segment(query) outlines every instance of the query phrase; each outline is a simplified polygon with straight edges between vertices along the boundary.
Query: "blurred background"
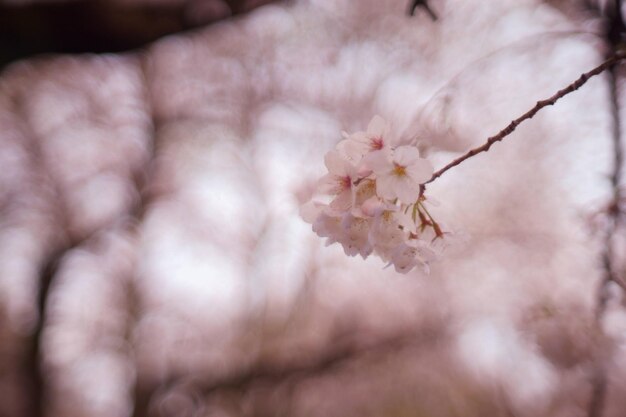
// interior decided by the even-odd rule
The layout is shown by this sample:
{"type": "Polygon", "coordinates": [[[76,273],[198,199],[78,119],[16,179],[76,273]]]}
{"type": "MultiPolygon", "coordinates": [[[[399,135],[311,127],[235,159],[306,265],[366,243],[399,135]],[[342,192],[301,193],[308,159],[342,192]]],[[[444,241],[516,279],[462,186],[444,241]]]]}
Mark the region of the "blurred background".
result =
{"type": "Polygon", "coordinates": [[[0,417],[289,416],[623,416],[626,396],[626,313],[618,280],[607,280],[607,270],[624,271],[622,229],[605,238],[614,188],[612,181],[616,113],[612,93],[621,91],[621,70],[599,76],[518,128],[505,142],[455,168],[429,187],[429,196],[440,202],[433,213],[463,238],[426,275],[419,271],[400,276],[376,259],[347,258],[337,245],[326,246],[297,215],[324,170],[323,155],[341,139],[341,132],[363,130],[375,113],[390,121],[395,134],[407,141],[415,139],[437,168],[504,128],[509,122],[601,62],[620,41],[619,2],[512,0],[314,0],[271,1],[223,0],[0,0],[0,417]]]}

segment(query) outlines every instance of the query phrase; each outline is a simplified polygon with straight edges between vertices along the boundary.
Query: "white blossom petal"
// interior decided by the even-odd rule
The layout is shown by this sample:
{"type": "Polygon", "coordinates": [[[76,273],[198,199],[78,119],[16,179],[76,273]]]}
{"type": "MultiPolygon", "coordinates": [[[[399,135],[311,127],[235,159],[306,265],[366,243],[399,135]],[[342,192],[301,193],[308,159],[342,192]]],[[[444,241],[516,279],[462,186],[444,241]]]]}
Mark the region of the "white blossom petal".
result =
{"type": "Polygon", "coordinates": [[[301,206],[299,213],[302,219],[307,223],[312,224],[316,219],[322,211],[323,205],[314,201],[310,201],[301,206]]]}
{"type": "Polygon", "coordinates": [[[352,205],[352,192],[348,189],[340,193],[330,204],[330,208],[341,212],[346,211],[350,209],[352,205]]]}
{"type": "Polygon", "coordinates": [[[325,156],[325,164],[329,172],[336,175],[342,176],[350,174],[351,169],[350,164],[339,152],[335,150],[330,150],[325,156]]]}
{"type": "Polygon", "coordinates": [[[395,179],[392,175],[381,176],[381,177],[377,178],[376,183],[376,191],[377,195],[384,199],[392,200],[397,197],[395,191],[394,187],[395,179]]]}
{"type": "Polygon", "coordinates": [[[388,150],[384,149],[379,151],[373,152],[367,155],[366,159],[362,163],[370,169],[377,175],[383,175],[389,173],[393,170],[393,164],[391,159],[391,155],[388,150]]]}
{"type": "Polygon", "coordinates": [[[412,164],[420,159],[419,151],[416,147],[412,146],[404,145],[406,146],[400,146],[395,149],[393,153],[393,161],[399,165],[406,167],[412,164]]]}
{"type": "Polygon", "coordinates": [[[428,160],[424,159],[419,159],[410,165],[405,168],[407,175],[413,179],[416,183],[422,184],[430,179],[434,171],[432,164],[428,160]]]}
{"type": "Polygon", "coordinates": [[[420,191],[420,184],[413,180],[407,176],[397,177],[392,185],[394,193],[400,201],[407,204],[411,204],[417,201],[420,191]]]}
{"type": "Polygon", "coordinates": [[[380,115],[375,115],[369,123],[367,129],[367,133],[372,136],[383,136],[388,130],[388,124],[380,115]]]}
{"type": "Polygon", "coordinates": [[[368,146],[364,143],[357,142],[350,137],[339,142],[336,146],[336,148],[340,154],[341,154],[347,159],[351,161],[355,164],[359,163],[368,150],[368,146]]]}

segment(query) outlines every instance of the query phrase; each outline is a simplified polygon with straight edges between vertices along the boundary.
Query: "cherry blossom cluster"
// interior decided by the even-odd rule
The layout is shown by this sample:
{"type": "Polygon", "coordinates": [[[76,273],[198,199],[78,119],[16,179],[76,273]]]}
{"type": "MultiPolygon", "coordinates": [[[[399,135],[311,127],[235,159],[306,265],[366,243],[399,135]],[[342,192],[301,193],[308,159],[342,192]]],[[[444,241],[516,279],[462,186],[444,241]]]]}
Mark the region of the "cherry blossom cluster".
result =
{"type": "Polygon", "coordinates": [[[446,237],[441,225],[434,220],[427,208],[423,184],[431,178],[433,167],[427,159],[421,157],[417,147],[405,145],[395,146],[390,134],[390,125],[378,115],[369,123],[367,131],[350,134],[344,133],[344,139],[325,155],[325,163],[328,173],[319,180],[317,192],[318,196],[326,196],[324,200],[313,200],[302,208],[302,217],[309,223],[316,234],[327,239],[327,244],[340,243],[348,256],[361,255],[364,259],[373,253],[403,274],[418,266],[428,272],[430,262],[436,259],[445,245],[446,237]]]}

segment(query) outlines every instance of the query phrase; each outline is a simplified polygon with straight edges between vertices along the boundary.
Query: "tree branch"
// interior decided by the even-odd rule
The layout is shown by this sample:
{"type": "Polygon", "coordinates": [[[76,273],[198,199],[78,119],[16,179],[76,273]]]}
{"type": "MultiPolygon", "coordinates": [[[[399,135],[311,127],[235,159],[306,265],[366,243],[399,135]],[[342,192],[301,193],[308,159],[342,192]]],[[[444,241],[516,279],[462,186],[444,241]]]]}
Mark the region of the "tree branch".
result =
{"type": "Polygon", "coordinates": [[[466,160],[476,155],[489,150],[494,143],[501,141],[510,134],[523,122],[532,118],[542,109],[548,106],[554,105],[558,100],[582,87],[589,79],[599,74],[612,67],[620,61],[626,58],[626,55],[622,53],[617,53],[606,60],[601,64],[588,72],[584,73],[575,81],[566,87],[560,90],[552,96],[544,100],[538,101],[534,107],[513,121],[501,131],[488,139],[483,145],[472,149],[460,157],[452,161],[442,168],[435,172],[429,180],[425,184],[431,183],[452,168],[457,166],[466,160]]]}
{"type": "MultiPolygon", "coordinates": [[[[621,142],[621,124],[619,94],[619,67],[613,66],[609,75],[610,105],[612,122],[613,166],[611,177],[612,197],[607,214],[608,224],[605,232],[602,256],[604,272],[598,287],[595,317],[595,324],[601,332],[602,320],[606,311],[609,298],[609,286],[612,281],[626,291],[626,286],[617,272],[614,257],[615,246],[613,238],[617,231],[620,220],[620,205],[621,197],[620,183],[623,167],[623,154],[621,142]]],[[[592,391],[587,413],[588,417],[601,417],[606,400],[606,394],[608,383],[608,358],[601,356],[596,359],[595,367],[592,377],[592,391]]],[[[622,0],[616,0],[613,14],[607,36],[613,50],[621,49],[623,35],[626,30],[622,13],[622,0]]]]}

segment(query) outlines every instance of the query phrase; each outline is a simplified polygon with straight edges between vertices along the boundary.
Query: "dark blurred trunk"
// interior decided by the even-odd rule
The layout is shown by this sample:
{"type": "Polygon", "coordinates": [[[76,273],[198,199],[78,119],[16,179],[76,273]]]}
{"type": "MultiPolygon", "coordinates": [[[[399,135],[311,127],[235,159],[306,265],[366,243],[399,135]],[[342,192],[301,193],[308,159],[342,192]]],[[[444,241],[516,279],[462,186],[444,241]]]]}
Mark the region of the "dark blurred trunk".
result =
{"type": "Polygon", "coordinates": [[[20,5],[0,3],[0,68],[11,61],[43,53],[87,53],[119,52],[138,48],[163,36],[216,22],[248,11],[274,0],[182,0],[165,4],[157,2],[150,4],[145,1],[119,3],[108,0],[83,0],[65,2],[55,1],[20,5]]]}

